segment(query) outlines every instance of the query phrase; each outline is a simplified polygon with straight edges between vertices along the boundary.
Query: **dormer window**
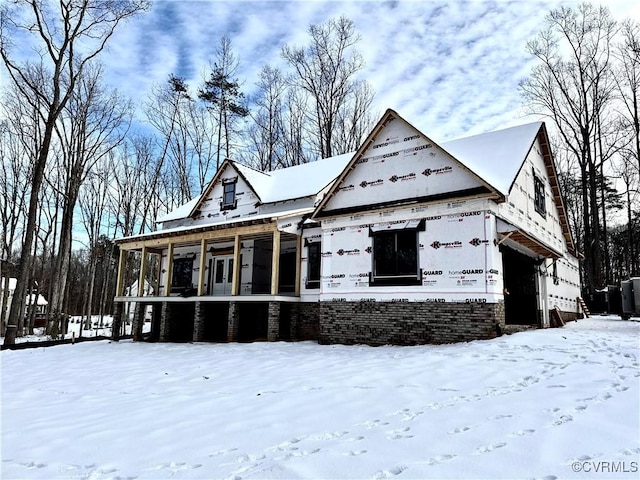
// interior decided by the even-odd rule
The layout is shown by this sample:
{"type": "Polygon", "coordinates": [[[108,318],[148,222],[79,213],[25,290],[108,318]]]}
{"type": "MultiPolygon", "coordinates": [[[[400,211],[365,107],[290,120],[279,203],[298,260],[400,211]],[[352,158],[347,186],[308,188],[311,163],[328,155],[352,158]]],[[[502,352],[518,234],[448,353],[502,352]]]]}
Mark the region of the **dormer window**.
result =
{"type": "Polygon", "coordinates": [[[221,205],[221,209],[232,209],[236,208],[236,189],[237,179],[233,179],[233,180],[225,182],[223,180],[223,196],[221,205]]]}
{"type": "Polygon", "coordinates": [[[541,216],[545,217],[546,215],[545,192],[543,180],[533,172],[534,186],[534,203],[535,209],[541,216]]]}

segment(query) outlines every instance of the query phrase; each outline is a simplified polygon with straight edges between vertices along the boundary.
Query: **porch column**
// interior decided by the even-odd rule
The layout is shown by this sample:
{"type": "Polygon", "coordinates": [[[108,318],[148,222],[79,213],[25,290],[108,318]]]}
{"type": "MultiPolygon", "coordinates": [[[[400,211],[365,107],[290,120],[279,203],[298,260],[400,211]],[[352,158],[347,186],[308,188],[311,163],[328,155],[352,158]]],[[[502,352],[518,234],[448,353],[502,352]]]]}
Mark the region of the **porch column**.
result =
{"type": "Polygon", "coordinates": [[[277,228],[273,233],[272,263],[271,280],[271,295],[278,295],[279,271],[280,244],[280,232],[277,228]]]}
{"type": "Polygon", "coordinates": [[[296,258],[295,273],[295,277],[294,296],[300,296],[301,269],[302,242],[302,235],[296,237],[296,258]]]}
{"type": "Polygon", "coordinates": [[[112,330],[111,337],[113,341],[119,341],[122,322],[123,308],[123,302],[114,302],[114,306],[112,322],[112,330]]]}
{"type": "Polygon", "coordinates": [[[136,302],[134,309],[134,313],[132,325],[132,334],[134,343],[142,340],[143,325],[145,320],[146,308],[146,304],[140,302],[136,302]]]}
{"type": "Polygon", "coordinates": [[[156,285],[154,289],[154,296],[160,296],[160,285],[162,277],[162,250],[154,252],[158,255],[159,259],[158,264],[156,268],[155,277],[156,281],[156,285]]]}
{"type": "Polygon", "coordinates": [[[123,290],[124,275],[126,260],[127,251],[120,247],[120,252],[119,259],[117,280],[115,296],[122,296],[123,290]]]}
{"type": "Polygon", "coordinates": [[[228,317],[227,340],[230,342],[235,342],[238,340],[239,320],[239,305],[235,302],[229,302],[228,317]]]}
{"type": "Polygon", "coordinates": [[[169,296],[171,292],[171,286],[173,263],[173,258],[174,244],[169,242],[168,247],[167,258],[168,264],[165,273],[164,282],[165,292],[165,296],[169,296]]]}
{"type": "Polygon", "coordinates": [[[162,305],[160,325],[159,340],[161,342],[166,342],[170,340],[170,336],[172,317],[172,310],[170,302],[163,302],[162,305]]]}
{"type": "Polygon", "coordinates": [[[146,276],[147,260],[147,246],[142,246],[140,269],[138,282],[138,286],[137,297],[144,297],[144,285],[146,276]]]}
{"type": "Polygon", "coordinates": [[[194,321],[193,342],[200,342],[204,340],[204,313],[205,307],[203,303],[199,301],[195,302],[194,321]]]}
{"type": "Polygon", "coordinates": [[[199,267],[198,284],[197,295],[201,297],[204,293],[205,289],[206,258],[206,249],[207,243],[206,239],[201,239],[200,256],[199,267]]]}
{"type": "Polygon", "coordinates": [[[233,264],[232,279],[231,294],[235,296],[239,295],[240,280],[241,262],[241,236],[236,234],[234,241],[234,255],[233,264]]]}
{"type": "Polygon", "coordinates": [[[279,336],[280,320],[280,302],[269,302],[268,307],[268,322],[267,341],[277,341],[279,336]]]}

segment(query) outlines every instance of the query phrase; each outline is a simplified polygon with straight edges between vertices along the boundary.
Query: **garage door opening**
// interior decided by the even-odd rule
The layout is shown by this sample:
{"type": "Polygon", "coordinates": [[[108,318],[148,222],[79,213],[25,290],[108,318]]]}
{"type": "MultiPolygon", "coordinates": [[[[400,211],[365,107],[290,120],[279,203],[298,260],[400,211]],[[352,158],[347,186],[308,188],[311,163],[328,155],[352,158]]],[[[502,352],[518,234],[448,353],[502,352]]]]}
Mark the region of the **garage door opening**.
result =
{"type": "Polygon", "coordinates": [[[534,259],[504,245],[501,245],[504,275],[505,303],[505,324],[510,325],[539,325],[537,302],[536,275],[536,263],[534,259]]]}

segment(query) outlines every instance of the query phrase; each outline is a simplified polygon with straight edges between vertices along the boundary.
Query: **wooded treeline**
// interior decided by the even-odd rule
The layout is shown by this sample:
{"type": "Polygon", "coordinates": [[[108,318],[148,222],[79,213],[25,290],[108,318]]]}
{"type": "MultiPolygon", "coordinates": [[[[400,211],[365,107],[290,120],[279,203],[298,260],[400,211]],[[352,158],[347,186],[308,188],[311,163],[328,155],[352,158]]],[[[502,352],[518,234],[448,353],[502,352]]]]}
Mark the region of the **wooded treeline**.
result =
{"type": "MultiPolygon", "coordinates": [[[[174,74],[148,92],[143,105],[135,105],[105,83],[99,56],[118,24],[147,10],[148,2],[140,0],[111,2],[63,0],[57,4],[36,0],[9,3],[0,9],[0,54],[12,84],[0,97],[0,215],[0,275],[19,279],[11,311],[0,309],[0,322],[6,343],[29,329],[24,300],[36,287],[50,302],[49,332],[55,336],[63,313],[88,315],[111,311],[118,255],[112,239],[155,230],[157,219],[200,193],[225,158],[233,158],[263,171],[286,167],[355,150],[380,115],[373,110],[374,91],[368,82],[361,79],[365,66],[356,46],[360,38],[352,21],[342,16],[308,28],[306,45],[281,45],[286,70],[265,64],[255,82],[238,78],[241,60],[235,55],[231,38],[221,37],[212,55],[207,76],[194,85],[174,74]],[[40,55],[23,61],[14,57],[13,39],[28,37],[39,47],[40,55]]],[[[561,8],[548,14],[547,27],[527,45],[538,64],[521,86],[524,103],[536,114],[548,115],[571,228],[579,250],[584,253],[581,272],[586,295],[603,286],[640,273],[640,191],[640,125],[638,107],[640,76],[640,33],[637,21],[615,22],[606,9],[586,4],[574,9],[561,8]]],[[[129,272],[128,283],[135,281],[135,272],[129,272]]]]}

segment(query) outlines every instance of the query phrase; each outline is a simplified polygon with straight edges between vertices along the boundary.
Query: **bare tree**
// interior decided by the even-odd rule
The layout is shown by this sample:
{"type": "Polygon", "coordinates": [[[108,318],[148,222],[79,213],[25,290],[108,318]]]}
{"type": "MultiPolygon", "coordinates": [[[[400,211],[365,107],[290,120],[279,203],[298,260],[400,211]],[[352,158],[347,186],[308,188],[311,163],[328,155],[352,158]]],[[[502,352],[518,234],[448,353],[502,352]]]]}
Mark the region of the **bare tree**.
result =
{"type": "Polygon", "coordinates": [[[615,78],[620,95],[623,107],[621,114],[623,125],[629,134],[629,143],[627,147],[627,157],[634,159],[640,174],[640,23],[628,19],[622,23],[621,32],[622,40],[615,46],[614,55],[618,62],[615,78]]]}
{"type": "MultiPolygon", "coordinates": [[[[24,295],[32,261],[31,251],[36,227],[36,217],[38,209],[38,195],[43,178],[55,125],[62,111],[76,87],[76,83],[86,64],[99,55],[119,24],[124,20],[146,9],[149,4],[146,0],[123,0],[106,2],[99,0],[61,0],[55,4],[42,0],[26,0],[5,5],[0,12],[0,56],[11,81],[18,87],[26,102],[33,102],[35,97],[39,101],[32,106],[37,109],[44,125],[42,140],[39,146],[30,185],[33,193],[30,198],[27,220],[21,254],[21,261],[15,297],[18,301],[12,303],[8,325],[16,327],[24,308],[24,295]],[[19,41],[35,45],[36,61],[49,69],[48,87],[44,89],[27,74],[31,62],[20,62],[11,53],[12,42],[19,41]],[[59,10],[53,10],[54,4],[59,10]]],[[[16,328],[8,328],[4,344],[14,344],[16,328]]]]}
{"type": "Polygon", "coordinates": [[[254,153],[254,166],[263,171],[269,171],[274,169],[283,162],[284,148],[284,106],[286,98],[286,85],[284,77],[280,70],[267,65],[262,68],[256,86],[258,90],[253,102],[255,106],[251,115],[253,123],[249,133],[254,153]]]}
{"type": "Polygon", "coordinates": [[[520,88],[532,111],[549,116],[557,126],[563,142],[576,158],[580,169],[584,235],[583,239],[585,280],[587,293],[591,294],[604,285],[601,222],[598,198],[598,167],[603,163],[597,152],[599,123],[612,98],[610,84],[611,75],[610,54],[611,41],[616,31],[616,23],[611,18],[607,8],[583,4],[576,9],[563,7],[552,11],[546,17],[547,28],[527,45],[528,51],[540,61],[529,78],[521,82],[520,88]]]}
{"type": "Polygon", "coordinates": [[[355,143],[359,143],[363,139],[352,140],[349,136],[354,136],[360,130],[359,123],[364,118],[362,113],[370,104],[372,96],[371,88],[363,81],[357,81],[356,75],[364,66],[364,61],[361,55],[353,48],[360,39],[351,20],[343,16],[319,25],[309,26],[310,43],[307,47],[283,46],[281,54],[293,70],[290,80],[292,85],[305,91],[311,99],[312,107],[307,123],[312,125],[317,153],[323,158],[343,153],[355,143]],[[349,128],[350,132],[345,139],[339,140],[338,132],[345,127],[349,128]]]}
{"type": "Polygon", "coordinates": [[[115,90],[107,91],[100,85],[102,73],[99,65],[87,65],[77,82],[76,88],[66,105],[56,125],[56,132],[62,146],[62,161],[58,164],[62,178],[64,179],[62,195],[62,217],[60,235],[60,242],[55,268],[56,274],[52,280],[52,294],[49,300],[49,334],[56,336],[59,325],[65,325],[61,322],[71,255],[74,214],[81,186],[96,164],[101,160],[124,139],[130,120],[131,106],[115,90]]]}
{"type": "Polygon", "coordinates": [[[186,83],[182,78],[170,75],[167,83],[154,88],[148,100],[145,104],[145,110],[148,121],[160,134],[160,153],[155,165],[155,173],[152,178],[151,188],[155,188],[160,179],[160,173],[168,169],[171,179],[175,181],[174,196],[175,203],[182,204],[191,199],[192,195],[192,182],[190,145],[191,111],[194,100],[189,93],[186,83]]]}

